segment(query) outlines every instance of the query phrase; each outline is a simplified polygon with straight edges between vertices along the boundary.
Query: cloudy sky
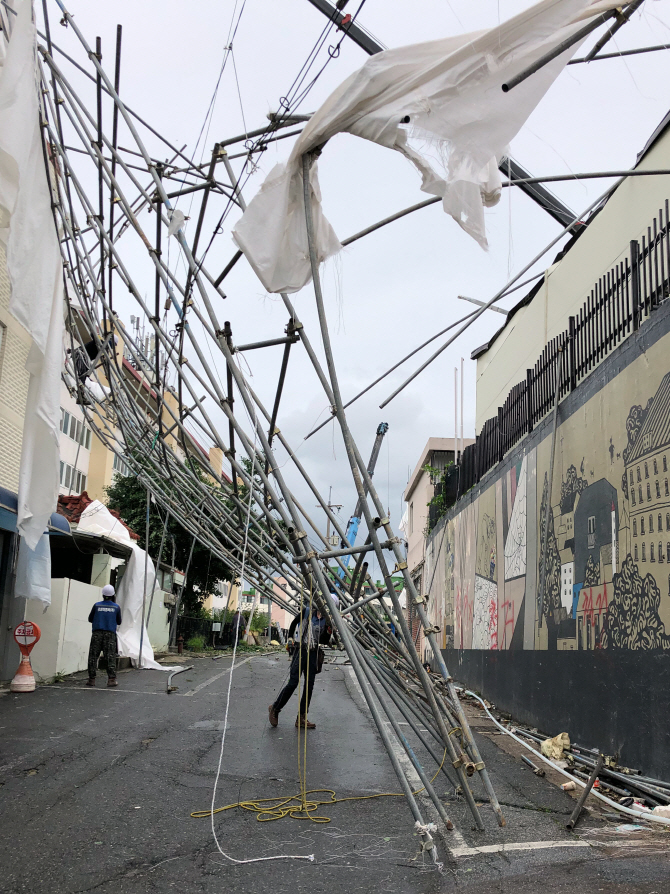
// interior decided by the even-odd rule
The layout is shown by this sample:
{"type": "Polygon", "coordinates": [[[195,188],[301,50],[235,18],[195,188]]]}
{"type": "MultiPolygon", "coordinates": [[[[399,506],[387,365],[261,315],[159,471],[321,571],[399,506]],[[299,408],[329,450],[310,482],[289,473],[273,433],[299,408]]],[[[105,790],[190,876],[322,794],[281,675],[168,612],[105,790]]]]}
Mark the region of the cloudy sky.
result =
{"type": "MultiPolygon", "coordinates": [[[[68,8],[91,44],[101,35],[104,65],[112,72],[116,24],[123,24],[122,94],[128,104],[177,146],[206,161],[215,142],[266,125],[268,112],[277,111],[327,22],[306,0],[193,0],[188,4],[167,0],[70,0],[68,8]],[[229,53],[231,23],[237,26],[229,53]]],[[[354,244],[325,266],[323,282],[342,394],[347,399],[417,345],[472,308],[457,298],[460,293],[486,301],[560,231],[559,225],[517,190],[506,189],[498,206],[485,212],[490,248],[486,253],[436,206],[415,213],[354,244]]],[[[668,86],[669,51],[567,67],[513,142],[511,155],[535,176],[628,168],[670,105],[668,86]]],[[[396,526],[402,512],[402,491],[428,437],[454,435],[453,368],[465,357],[465,435],[475,435],[475,364],[469,354],[498,328],[503,317],[489,312],[382,412],[378,405],[429,353],[424,351],[365,396],[348,412],[351,425],[364,457],[369,453],[378,423],[385,420],[391,426],[375,473],[378,488],[396,526]]],[[[319,163],[324,211],[341,239],[424,197],[416,171],[398,154],[345,134],[331,140],[319,163]]],[[[294,346],[278,423],[324,494],[330,488],[345,523],[356,499],[341,441],[331,423],[305,443],[304,435],[327,415],[327,401],[300,345],[294,346]]],[[[493,26],[530,5],[526,0],[413,0],[366,0],[358,19],[384,46],[393,47],[493,26]]],[[[228,298],[216,310],[231,323],[236,343],[281,336],[287,317],[280,298],[266,294],[243,259],[224,282],[228,298]]],[[[649,0],[612,42],[609,51],[670,42],[670,0],[649,0]]],[[[330,60],[298,111],[313,112],[335,87],[368,58],[362,50],[346,39],[337,58],[330,60]]],[[[272,348],[245,355],[255,390],[271,406],[283,349],[272,348]]],[[[554,184],[551,189],[577,214],[608,186],[606,180],[554,184]]],[[[274,164],[289,155],[292,139],[280,141],[261,155],[244,191],[248,202],[274,164]]],[[[208,256],[208,269],[217,274],[235,252],[229,234],[237,216],[229,215],[208,256]]],[[[295,304],[314,343],[319,343],[311,284],[295,296],[295,304]]],[[[86,63],[70,32],[59,28],[56,6],[51,3],[53,39],[86,63]]],[[[334,31],[317,57],[312,74],[322,68],[336,39],[334,31]]],[[[316,502],[285,468],[308,509],[316,502]]],[[[195,217],[199,203],[184,196],[179,207],[195,217]]],[[[168,151],[149,135],[146,145],[160,158],[168,151]]],[[[525,290],[501,302],[510,308],[525,290]]],[[[557,246],[537,268],[542,270],[557,252],[557,246]]],[[[80,83],[82,94],[93,100],[87,84],[80,83]]],[[[152,277],[146,276],[146,293],[152,295],[152,277]]],[[[350,0],[347,11],[355,12],[359,0],[350,0]]],[[[240,171],[244,158],[232,162],[240,171]]],[[[130,304],[120,312],[136,313],[130,304]]]]}

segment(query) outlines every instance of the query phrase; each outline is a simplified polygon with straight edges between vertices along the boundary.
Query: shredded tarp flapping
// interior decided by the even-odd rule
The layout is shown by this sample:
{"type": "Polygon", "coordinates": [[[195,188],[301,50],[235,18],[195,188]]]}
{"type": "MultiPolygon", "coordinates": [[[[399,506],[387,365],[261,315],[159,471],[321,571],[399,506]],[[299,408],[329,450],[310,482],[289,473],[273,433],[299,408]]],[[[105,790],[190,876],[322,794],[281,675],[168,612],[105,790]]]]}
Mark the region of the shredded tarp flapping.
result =
{"type": "MultiPolygon", "coordinates": [[[[544,0],[496,28],[385,51],[373,56],[339,86],[308,121],[286,164],[276,164],[233,231],[234,239],[269,292],[295,292],[311,280],[303,200],[302,155],[318,148],[339,132],[347,132],[400,152],[414,164],[422,176],[422,191],[442,197],[444,210],[483,247],[487,247],[483,207],[498,203],[501,186],[498,163],[509,144],[580,44],[576,44],[506,94],[501,86],[581,28],[585,19],[615,5],[578,0],[544,0]]],[[[317,256],[321,262],[341,249],[340,242],[322,211],[316,163],[310,175],[317,256]]]]}

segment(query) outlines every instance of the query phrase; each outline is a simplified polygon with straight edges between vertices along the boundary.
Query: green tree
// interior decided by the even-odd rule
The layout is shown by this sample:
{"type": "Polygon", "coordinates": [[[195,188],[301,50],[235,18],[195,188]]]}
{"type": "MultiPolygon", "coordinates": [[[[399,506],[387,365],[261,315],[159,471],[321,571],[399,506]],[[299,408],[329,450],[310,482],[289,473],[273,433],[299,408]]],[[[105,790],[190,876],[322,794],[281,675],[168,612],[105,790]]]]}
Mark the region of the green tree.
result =
{"type": "MultiPolygon", "coordinates": [[[[217,581],[229,581],[233,576],[228,565],[215,556],[206,548],[196,541],[182,600],[184,614],[197,616],[203,612],[202,603],[217,581]]],[[[146,489],[135,476],[122,477],[117,475],[111,486],[106,489],[108,508],[117,510],[123,520],[139,537],[139,545],[145,549],[146,505],[146,489]]],[[[193,539],[192,535],[170,515],[167,527],[162,560],[165,564],[171,564],[174,546],[174,565],[178,570],[185,571],[193,539]]],[[[151,502],[150,510],[149,554],[155,563],[158,557],[166,513],[151,502]]]]}

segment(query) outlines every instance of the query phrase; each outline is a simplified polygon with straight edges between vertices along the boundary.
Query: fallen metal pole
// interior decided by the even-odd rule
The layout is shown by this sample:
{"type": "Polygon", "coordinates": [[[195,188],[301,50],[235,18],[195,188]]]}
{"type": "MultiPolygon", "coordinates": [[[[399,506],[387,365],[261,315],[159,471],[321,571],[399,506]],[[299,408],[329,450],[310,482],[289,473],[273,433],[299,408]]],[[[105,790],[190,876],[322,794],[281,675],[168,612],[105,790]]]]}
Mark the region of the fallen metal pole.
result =
{"type": "MultiPolygon", "coordinates": [[[[355,484],[374,550],[390,597],[393,603],[402,632],[416,671],[429,701],[445,744],[453,755],[452,761],[458,761],[451,738],[437,706],[430,681],[411,642],[411,635],[398,600],[366,498],[366,488],[374,503],[389,539],[393,538],[393,533],[366,467],[352,439],[344,413],[334,362],[321,290],[318,263],[315,250],[310,187],[310,154],[303,155],[303,189],[307,232],[313,284],[323,344],[330,380],[328,391],[332,397],[355,484]]],[[[478,828],[484,830],[482,819],[463,771],[462,766],[459,762],[457,767],[463,791],[478,828]]],[[[416,590],[407,571],[407,564],[401,555],[398,543],[393,545],[398,563],[402,563],[405,582],[409,594],[416,596],[416,590]]]]}
{"type": "Polygon", "coordinates": [[[587,784],[583,790],[570,818],[566,824],[566,829],[572,831],[579,821],[583,806],[603,766],[604,760],[603,755],[600,755],[597,762],[590,775],[587,784]]]}
{"type": "Polygon", "coordinates": [[[502,85],[502,90],[505,94],[562,54],[571,47],[582,40],[608,20],[618,14],[615,9],[600,14],[595,21],[589,23],[580,29],[571,36],[560,43],[552,50],[545,54],[533,64],[502,85]]]}

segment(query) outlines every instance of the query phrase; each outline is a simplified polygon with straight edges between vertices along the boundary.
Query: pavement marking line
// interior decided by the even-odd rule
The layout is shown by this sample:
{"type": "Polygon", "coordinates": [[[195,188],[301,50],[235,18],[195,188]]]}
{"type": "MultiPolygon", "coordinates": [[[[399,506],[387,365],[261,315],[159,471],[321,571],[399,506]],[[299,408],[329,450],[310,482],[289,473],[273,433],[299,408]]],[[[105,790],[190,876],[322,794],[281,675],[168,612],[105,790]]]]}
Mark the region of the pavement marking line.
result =
{"type": "Polygon", "coordinates": [[[93,692],[93,691],[118,694],[127,693],[156,696],[164,694],[164,692],[156,692],[140,690],[130,690],[125,688],[89,687],[64,686],[49,684],[45,689],[49,690],[54,689],[84,692],[93,692]]]}
{"type": "Polygon", "coordinates": [[[560,848],[581,847],[590,847],[591,845],[587,842],[579,840],[577,841],[568,840],[562,841],[521,842],[489,845],[477,847],[472,847],[464,846],[450,849],[453,857],[460,857],[496,853],[503,853],[511,851],[534,850],[540,850],[560,848]]]}
{"type": "Polygon", "coordinates": [[[238,669],[238,668],[252,660],[253,655],[241,661],[227,669],[217,674],[200,684],[192,690],[183,693],[183,697],[189,697],[194,695],[206,687],[228,674],[234,669],[238,669]]]}

